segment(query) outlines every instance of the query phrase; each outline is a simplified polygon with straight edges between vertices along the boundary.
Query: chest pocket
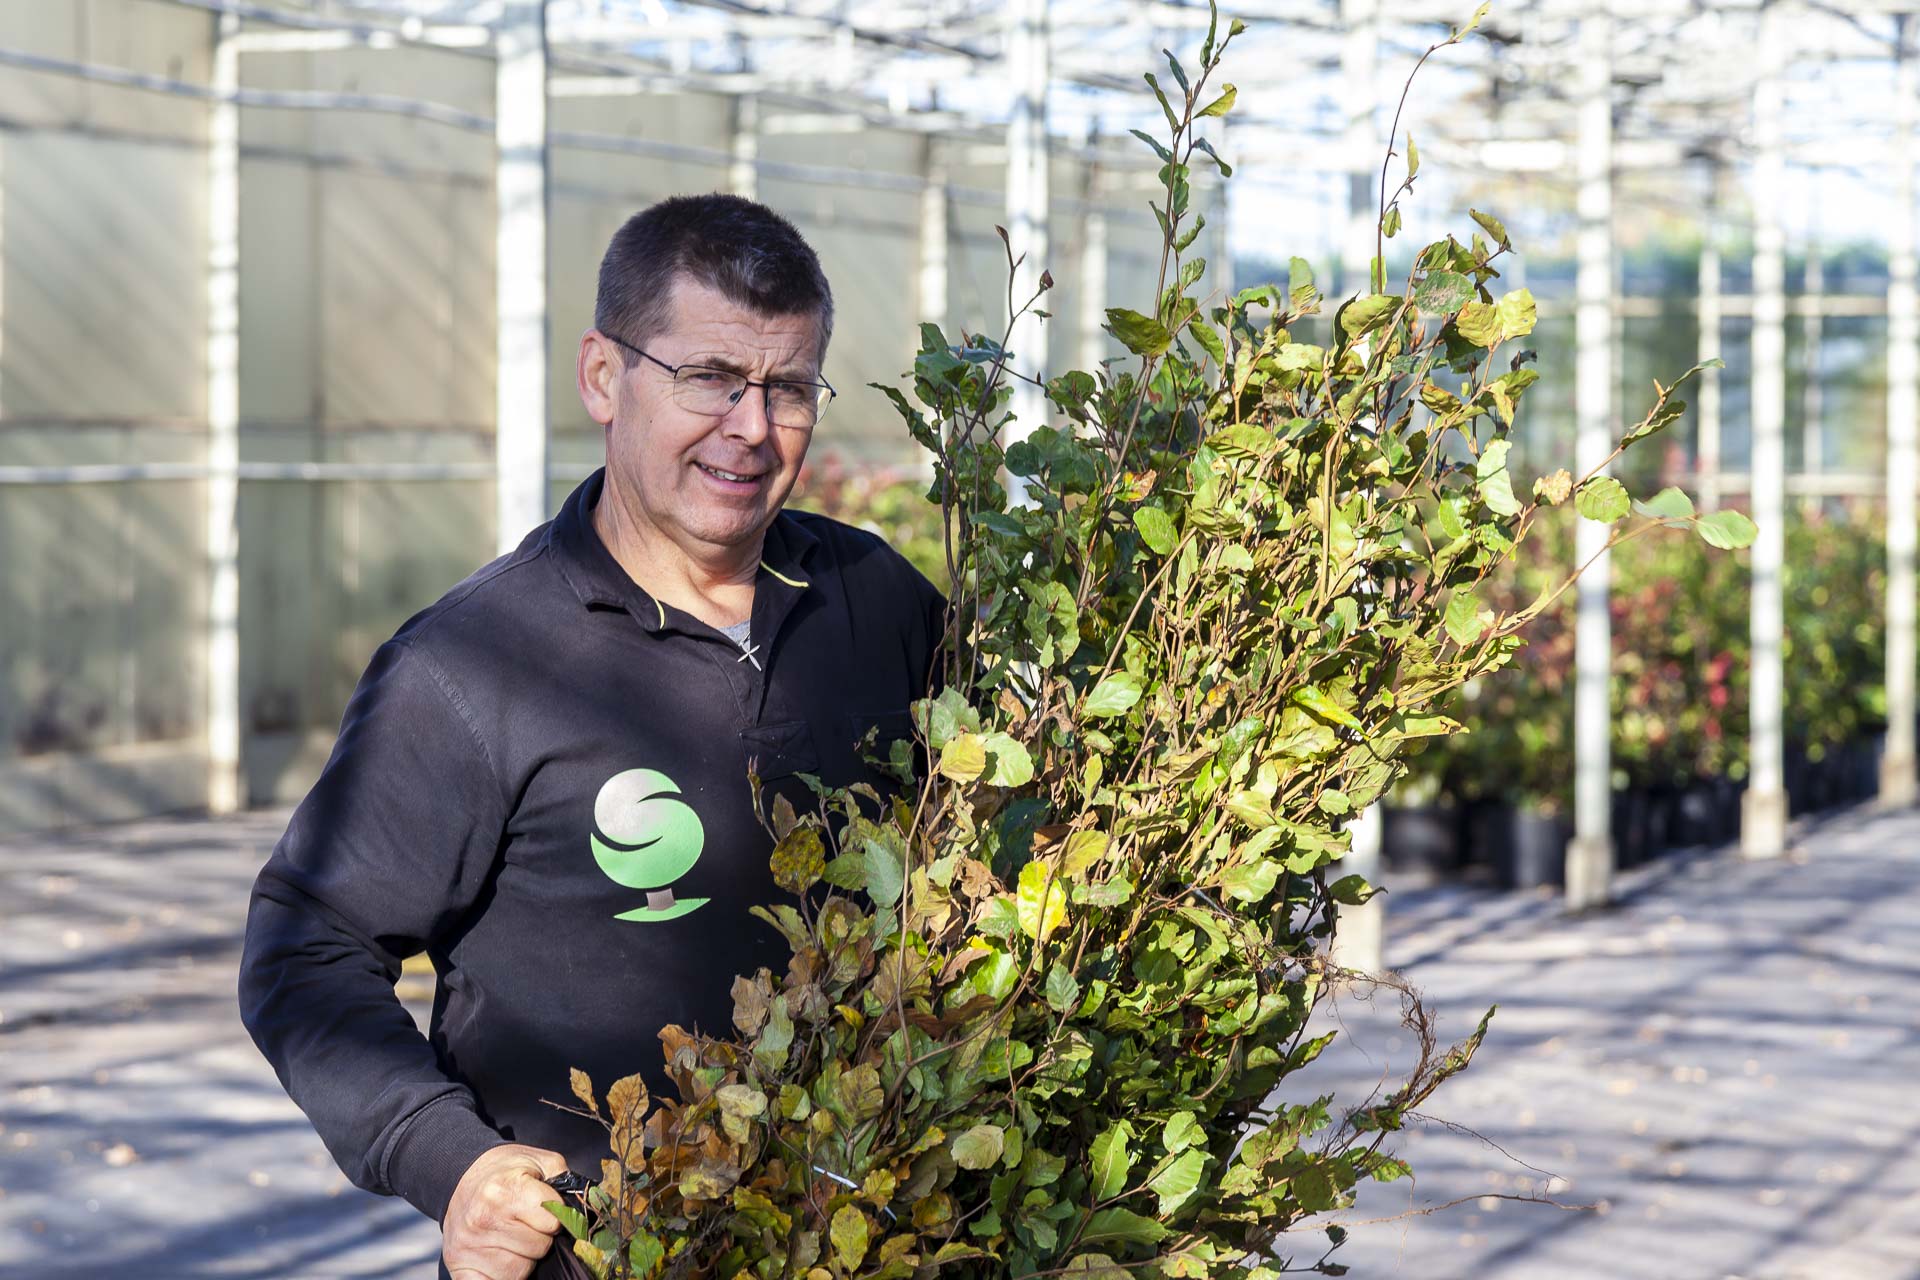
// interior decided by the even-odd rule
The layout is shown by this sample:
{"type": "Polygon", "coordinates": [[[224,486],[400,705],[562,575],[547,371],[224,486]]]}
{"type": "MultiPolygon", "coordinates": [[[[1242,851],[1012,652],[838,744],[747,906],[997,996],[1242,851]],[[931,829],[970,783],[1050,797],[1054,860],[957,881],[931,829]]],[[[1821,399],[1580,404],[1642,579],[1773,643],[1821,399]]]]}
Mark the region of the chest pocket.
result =
{"type": "Polygon", "coordinates": [[[739,732],[751,770],[765,782],[799,773],[818,774],[820,761],[809,724],[804,719],[758,725],[739,732]]]}

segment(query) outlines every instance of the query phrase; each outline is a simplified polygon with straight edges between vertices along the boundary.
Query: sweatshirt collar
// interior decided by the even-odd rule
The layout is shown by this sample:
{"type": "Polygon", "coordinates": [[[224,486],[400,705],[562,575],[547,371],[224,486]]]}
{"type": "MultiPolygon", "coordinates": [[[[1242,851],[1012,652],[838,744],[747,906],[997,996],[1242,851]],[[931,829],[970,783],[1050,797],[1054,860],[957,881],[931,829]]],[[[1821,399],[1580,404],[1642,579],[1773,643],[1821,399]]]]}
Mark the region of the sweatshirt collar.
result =
{"type": "MultiPolygon", "coordinates": [[[[548,541],[562,574],[585,607],[624,609],[650,633],[670,626],[674,612],[634,582],[603,543],[592,523],[592,514],[604,490],[605,470],[603,466],[580,483],[565,501],[549,528],[548,541]]],[[[761,565],[762,580],[769,578],[796,593],[812,585],[807,563],[819,539],[785,511],[779,512],[765,534],[761,565]]]]}

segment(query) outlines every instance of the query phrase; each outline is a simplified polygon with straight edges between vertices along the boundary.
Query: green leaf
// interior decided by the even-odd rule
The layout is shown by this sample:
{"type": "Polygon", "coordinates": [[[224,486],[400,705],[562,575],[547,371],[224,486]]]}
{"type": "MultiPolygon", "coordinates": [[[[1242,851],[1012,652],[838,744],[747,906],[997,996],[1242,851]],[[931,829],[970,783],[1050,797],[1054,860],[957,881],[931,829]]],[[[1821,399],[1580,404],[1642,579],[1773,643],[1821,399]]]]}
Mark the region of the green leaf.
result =
{"type": "Polygon", "coordinates": [[[856,1205],[846,1204],[836,1211],[831,1219],[830,1234],[833,1249],[843,1268],[850,1273],[856,1271],[867,1250],[869,1240],[870,1226],[863,1212],[856,1205]]]}
{"type": "Polygon", "coordinates": [[[1197,113],[1198,117],[1223,117],[1232,109],[1237,97],[1237,87],[1230,83],[1225,85],[1221,95],[1197,113]]]}
{"type": "Polygon", "coordinates": [[[1206,322],[1196,319],[1190,323],[1187,330],[1212,359],[1217,367],[1224,369],[1227,365],[1227,352],[1224,342],[1216,329],[1206,322]]]}
{"type": "Polygon", "coordinates": [[[1108,326],[1113,335],[1129,350],[1144,357],[1156,357],[1164,353],[1171,343],[1171,336],[1166,328],[1156,320],[1126,308],[1113,308],[1106,311],[1108,326]]]}
{"type": "Polygon", "coordinates": [[[1077,1005],[1080,995],[1080,985],[1064,964],[1056,963],[1049,970],[1044,988],[1044,993],[1049,1007],[1060,1013],[1068,1013],[1077,1005]]]}
{"type": "Polygon", "coordinates": [[[1113,1240],[1144,1246],[1156,1244],[1168,1234],[1167,1228],[1155,1220],[1122,1208],[1114,1207],[1094,1212],[1080,1238],[1080,1245],[1089,1246],[1113,1240]]]}
{"type": "Polygon", "coordinates": [[[1407,178],[1411,179],[1417,175],[1420,161],[1418,149],[1410,131],[1406,134],[1407,160],[1407,178]]]}
{"type": "Polygon", "coordinates": [[[860,885],[881,909],[890,909],[898,902],[903,891],[907,859],[904,842],[894,828],[861,824],[865,832],[859,848],[861,871],[860,885]]]}
{"type": "Polygon", "coordinates": [[[1578,485],[1575,497],[1576,509],[1582,517],[1601,523],[1611,524],[1630,513],[1632,504],[1626,488],[1617,480],[1608,475],[1595,475],[1578,485]]]}
{"type": "Polygon", "coordinates": [[[1495,305],[1473,302],[1462,308],[1454,323],[1461,336],[1478,346],[1490,349],[1509,339],[1526,335],[1532,332],[1537,319],[1536,304],[1529,290],[1521,289],[1507,294],[1495,305]]]}
{"type": "Polygon", "coordinates": [[[1166,146],[1150,135],[1138,128],[1129,130],[1133,135],[1147,144],[1163,162],[1171,163],[1173,159],[1172,155],[1166,146]]]}
{"type": "Polygon", "coordinates": [[[1357,730],[1362,728],[1361,722],[1349,711],[1337,703],[1318,686],[1308,685],[1295,690],[1291,698],[1293,702],[1324,720],[1357,730]]]}
{"type": "Polygon", "coordinates": [[[1430,315],[1446,315],[1457,311],[1474,297],[1474,283],[1468,276],[1448,271],[1434,271],[1427,274],[1414,289],[1414,301],[1417,308],[1430,315]]]}
{"type": "MultiPolygon", "coordinates": [[[[989,763],[983,779],[987,784],[1000,787],[1016,787],[1024,785],[1034,777],[1034,765],[1030,754],[1024,745],[1003,732],[986,734],[983,740],[989,763]]],[[[943,752],[943,770],[945,757],[943,752]]]]}
{"type": "Polygon", "coordinates": [[[1227,897],[1250,904],[1262,901],[1270,895],[1284,865],[1276,859],[1262,858],[1228,868],[1219,876],[1220,887],[1227,897]]]}
{"type": "Polygon", "coordinates": [[[1477,642],[1483,633],[1484,627],[1479,617],[1479,602],[1471,589],[1459,588],[1454,591],[1444,614],[1444,626],[1450,637],[1461,646],[1469,646],[1477,642]]]}
{"type": "Polygon", "coordinates": [[[1342,905],[1357,906],[1364,904],[1378,891],[1361,876],[1356,874],[1340,878],[1328,886],[1328,895],[1342,905]]]}
{"type": "Polygon", "coordinates": [[[1357,338],[1379,327],[1387,321],[1404,300],[1389,294],[1372,294],[1353,298],[1341,307],[1338,318],[1340,331],[1350,338],[1357,338]]]}
{"type": "Polygon", "coordinates": [[[1047,863],[1032,861],[1022,868],[1018,881],[1016,907],[1020,929],[1028,936],[1042,942],[1066,920],[1067,889],[1047,863]]]}
{"type": "Polygon", "coordinates": [[[1148,1181],[1148,1186],[1159,1198],[1158,1213],[1164,1217],[1175,1213],[1193,1197],[1201,1185],[1202,1173],[1210,1155],[1202,1148],[1190,1148],[1180,1154],[1169,1164],[1148,1181]]]}
{"type": "Polygon", "coordinates": [[[1758,534],[1757,526],[1751,519],[1739,511],[1724,509],[1701,515],[1694,526],[1698,535],[1711,546],[1725,550],[1741,549],[1751,545],[1758,534]]]}
{"type": "Polygon", "coordinates": [[[1177,543],[1177,530],[1172,519],[1167,513],[1156,507],[1141,507],[1133,512],[1132,519],[1145,544],[1157,554],[1164,556],[1171,553],[1177,543]]]}
{"type": "Polygon", "coordinates": [[[658,1237],[642,1230],[635,1235],[629,1243],[627,1253],[631,1271],[638,1280],[647,1280],[665,1258],[665,1245],[658,1237]]]}
{"type": "Polygon", "coordinates": [[[1112,1199],[1126,1190],[1134,1159],[1130,1144],[1134,1134],[1132,1126],[1126,1119],[1116,1121],[1094,1139],[1090,1149],[1092,1184],[1091,1193],[1095,1204],[1112,1199]]]}
{"type": "Polygon", "coordinates": [[[585,1240],[589,1234],[586,1217],[580,1208],[569,1206],[559,1201],[543,1202],[544,1207],[558,1219],[571,1236],[578,1240],[585,1240]]]}
{"type": "Polygon", "coordinates": [[[1205,1135],[1193,1111],[1177,1111],[1169,1120],[1162,1135],[1162,1143],[1171,1154],[1193,1146],[1202,1146],[1205,1142],[1205,1135]]]}
{"type": "Polygon", "coordinates": [[[962,733],[949,740],[941,753],[937,771],[954,782],[968,783],[978,779],[987,768],[987,750],[985,740],[978,734],[962,733]]]}
{"type": "MultiPolygon", "coordinates": [[[[1511,249],[1511,243],[1506,229],[1500,220],[1489,214],[1470,208],[1469,213],[1474,220],[1501,249],[1511,249]]],[[[1486,6],[1482,5],[1481,14],[1486,13],[1486,6]]],[[[1474,21],[1476,25],[1479,20],[1477,15],[1474,21]]]]}
{"type": "Polygon", "coordinates": [[[1520,506],[1513,492],[1510,473],[1507,466],[1507,457],[1512,442],[1506,439],[1498,439],[1488,443],[1477,462],[1476,473],[1478,492],[1483,502],[1497,515],[1510,516],[1518,514],[1520,506]]]}
{"type": "Polygon", "coordinates": [[[999,1126],[983,1123],[974,1126],[952,1139],[951,1152],[955,1163],[963,1169],[982,1170],[989,1168],[1000,1160],[1005,1144],[1005,1133],[999,1126]]]}
{"type": "Polygon", "coordinates": [[[1109,718],[1123,714],[1141,699],[1142,687],[1139,679],[1128,672],[1114,672],[1103,678],[1088,695],[1081,713],[1090,718],[1109,718]]]}
{"type": "Polygon", "coordinates": [[[1692,519],[1695,514],[1695,509],[1688,495],[1678,487],[1669,487],[1658,492],[1651,498],[1636,505],[1641,514],[1652,518],[1681,520],[1692,519]]]}

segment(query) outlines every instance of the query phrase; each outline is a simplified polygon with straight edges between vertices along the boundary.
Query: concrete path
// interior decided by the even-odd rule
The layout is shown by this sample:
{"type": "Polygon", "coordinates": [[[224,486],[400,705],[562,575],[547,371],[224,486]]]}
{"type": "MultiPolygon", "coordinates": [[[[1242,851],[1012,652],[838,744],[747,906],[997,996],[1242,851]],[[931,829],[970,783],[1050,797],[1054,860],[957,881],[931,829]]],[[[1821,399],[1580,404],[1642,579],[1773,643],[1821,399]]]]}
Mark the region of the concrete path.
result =
{"type": "MultiPolygon", "coordinates": [[[[1336,1257],[1360,1277],[1724,1280],[1920,1280],[1920,817],[1856,814],[1805,831],[1795,859],[1758,865],[1702,855],[1637,873],[1616,909],[1567,921],[1551,898],[1405,886],[1391,895],[1388,958],[1426,992],[1447,1037],[1465,1033],[1488,1003],[1502,1006],[1479,1062],[1431,1101],[1429,1111],[1481,1137],[1427,1124],[1402,1140],[1418,1181],[1370,1188],[1348,1219],[1379,1219],[1466,1198],[1448,1210],[1358,1226],[1336,1257]],[[1561,1201],[1602,1206],[1581,1212],[1485,1197],[1548,1189],[1561,1201]]],[[[286,818],[282,811],[223,822],[168,820],[0,843],[0,1280],[119,1276],[432,1277],[438,1232],[405,1204],[364,1194],[348,1185],[249,1042],[234,1010],[234,974],[249,883],[286,818]]],[[[1328,1012],[1349,1031],[1304,1081],[1353,1102],[1412,1054],[1387,998],[1377,1010],[1349,998],[1328,1012]]],[[[1313,1240],[1302,1240],[1297,1261],[1319,1256],[1313,1240]]]]}
{"type": "Polygon", "coordinates": [[[254,874],[285,824],[285,811],[218,823],[196,820],[146,822],[57,836],[0,840],[0,1276],[8,1280],[121,1277],[433,1277],[438,1228],[402,1201],[365,1194],[348,1184],[250,1041],[237,1015],[236,977],[247,899],[254,874]]]}
{"type": "MultiPolygon", "coordinates": [[[[1500,1008],[1476,1064],[1429,1100],[1430,1122],[1398,1143],[1418,1182],[1372,1187],[1346,1219],[1411,1218],[1353,1226],[1350,1244],[1334,1256],[1358,1277],[1593,1280],[1909,1280],[1920,1275],[1920,816],[1850,814],[1807,828],[1790,860],[1744,864],[1725,851],[1667,862],[1627,879],[1616,907],[1570,921],[1548,897],[1412,889],[1392,896],[1387,959],[1409,977],[1440,1016],[1443,1043],[1467,1034],[1489,1004],[1500,1008]],[[1560,1202],[1598,1206],[1583,1212],[1483,1197],[1550,1192],[1560,1202]],[[1417,1211],[1464,1198],[1468,1203],[1427,1215],[1417,1211]]],[[[1325,1087],[1350,1100],[1413,1059],[1412,1038],[1396,1028],[1397,995],[1384,994],[1374,1011],[1348,1000],[1337,1011],[1351,1033],[1346,1051],[1322,1057],[1325,1087]]]]}

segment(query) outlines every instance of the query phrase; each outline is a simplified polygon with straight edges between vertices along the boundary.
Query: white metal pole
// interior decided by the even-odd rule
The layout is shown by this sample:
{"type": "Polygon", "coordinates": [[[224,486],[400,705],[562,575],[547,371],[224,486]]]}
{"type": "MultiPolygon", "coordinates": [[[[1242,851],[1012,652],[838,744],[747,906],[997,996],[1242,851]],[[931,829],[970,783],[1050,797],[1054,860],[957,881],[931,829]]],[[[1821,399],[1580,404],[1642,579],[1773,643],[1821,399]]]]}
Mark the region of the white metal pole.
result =
{"type": "MultiPolygon", "coordinates": [[[[1716,158],[1707,162],[1707,209],[1698,266],[1698,363],[1721,359],[1722,283],[1720,244],[1720,194],[1722,178],[1720,161],[1716,158]]],[[[1699,509],[1711,511],[1719,506],[1722,468],[1722,393],[1720,369],[1708,368],[1699,375],[1694,469],[1699,478],[1699,509]]]]}
{"type": "Polygon", "coordinates": [[[1344,29],[1341,54],[1344,105],[1348,112],[1342,145],[1349,164],[1347,214],[1341,249],[1339,292],[1346,295],[1370,292],[1370,272],[1377,245],[1378,210],[1374,184],[1383,157],[1375,122],[1377,95],[1378,0],[1341,0],[1341,19],[1344,29]]]}
{"type": "Polygon", "coordinates": [[[1785,852],[1787,811],[1784,777],[1783,585],[1785,489],[1785,332],[1784,237],[1779,211],[1786,192],[1782,129],[1786,25],[1781,0],[1771,0],[1760,13],[1760,68],[1754,92],[1754,226],[1751,424],[1752,517],[1759,529],[1751,554],[1751,725],[1749,789],[1744,802],[1741,848],[1747,858],[1774,858],[1785,852]]]}
{"type": "Polygon", "coordinates": [[[1091,373],[1106,356],[1109,348],[1104,326],[1108,287],[1108,214],[1104,201],[1105,185],[1101,166],[1097,157],[1089,161],[1084,177],[1083,226],[1080,259],[1079,367],[1091,373]]]}
{"type": "Polygon", "coordinates": [[[759,100],[752,94],[739,94],[731,100],[731,129],[729,175],[729,192],[748,199],[758,199],[757,178],[758,174],[759,100]]]}
{"type": "MultiPolygon", "coordinates": [[[[1011,251],[1018,261],[1012,283],[1013,305],[1017,310],[1034,299],[1047,261],[1050,208],[1049,158],[1046,97],[1051,72],[1046,0],[1011,0],[1008,7],[1009,71],[1012,108],[1008,129],[1006,192],[1011,251]]],[[[1037,382],[1045,378],[1047,334],[1039,318],[1029,314],[1014,324],[1011,335],[1014,421],[1009,428],[1008,444],[1029,434],[1045,422],[1045,397],[1037,382]]],[[[1017,498],[1023,490],[1016,477],[1010,481],[1010,490],[1017,498]]],[[[1044,299],[1032,302],[1038,309],[1047,309],[1044,299]]]]}
{"type": "Polygon", "coordinates": [[[206,673],[207,684],[208,810],[215,815],[237,812],[245,803],[240,705],[238,474],[239,448],[239,110],[234,96],[239,86],[238,16],[223,13],[215,18],[211,84],[217,95],[209,114],[208,170],[207,357],[208,477],[206,483],[206,536],[208,572],[206,673]]]}
{"type": "Polygon", "coordinates": [[[1915,181],[1914,177],[1916,112],[1920,107],[1920,68],[1911,45],[1915,32],[1911,14],[1896,18],[1899,44],[1894,141],[1896,208],[1890,231],[1887,512],[1888,566],[1886,690],[1889,722],[1880,782],[1881,803],[1908,807],[1920,799],[1920,781],[1916,768],[1916,610],[1916,547],[1920,542],[1920,506],[1915,499],[1920,482],[1920,301],[1916,295],[1915,181]]]}
{"type": "MultiPolygon", "coordinates": [[[[1825,471],[1824,401],[1822,379],[1823,316],[1820,304],[1824,290],[1824,262],[1816,221],[1807,242],[1803,286],[1803,329],[1802,447],[1801,474],[1816,478],[1825,471]]],[[[1811,492],[1802,497],[1802,510],[1809,514],[1819,512],[1824,500],[1811,492]]],[[[1817,181],[1818,170],[1809,181],[1817,181]]],[[[1817,189],[1812,198],[1817,202],[1817,189]]]]}
{"type": "Polygon", "coordinates": [[[946,327],[949,310],[949,263],[950,233],[949,178],[943,144],[930,133],[922,142],[922,162],[925,185],[921,195],[918,255],[918,311],[920,320],[946,327]]]}
{"type": "MultiPolygon", "coordinates": [[[[1230,233],[1231,229],[1230,183],[1219,176],[1216,169],[1209,220],[1212,237],[1213,255],[1209,265],[1209,281],[1204,292],[1218,298],[1218,305],[1224,306],[1232,297],[1235,287],[1230,233]]],[[[1224,120],[1215,120],[1212,143],[1222,157],[1227,156],[1227,128],[1224,120]]]]}
{"type": "Polygon", "coordinates": [[[548,194],[546,8],[545,0],[506,0],[497,30],[496,113],[497,165],[497,298],[496,547],[502,555],[514,549],[529,530],[546,520],[549,435],[548,413],[547,212],[548,194]]]}
{"type": "MultiPolygon", "coordinates": [[[[1349,165],[1346,217],[1341,249],[1339,290],[1346,295],[1371,293],[1370,265],[1375,255],[1378,212],[1373,183],[1384,153],[1376,133],[1378,0],[1341,0],[1343,101],[1348,112],[1344,147],[1349,165]]],[[[1337,964],[1366,974],[1384,970],[1385,897],[1380,894],[1361,906],[1341,908],[1330,954],[1337,964]]],[[[1349,825],[1350,845],[1342,870],[1362,877],[1378,887],[1383,880],[1382,813],[1378,803],[1356,815],[1349,825]]]]}
{"type": "MultiPolygon", "coordinates": [[[[1613,299],[1612,188],[1611,19],[1604,8],[1596,4],[1579,21],[1578,210],[1576,304],[1576,466],[1583,475],[1603,461],[1613,448],[1613,400],[1617,354],[1613,299]]],[[[1610,897],[1614,858],[1611,834],[1610,687],[1612,648],[1609,610],[1610,556],[1604,551],[1610,528],[1593,521],[1576,522],[1576,562],[1589,565],[1577,586],[1574,752],[1575,757],[1574,836],[1567,855],[1566,898],[1570,911],[1604,904],[1610,897]]]]}

